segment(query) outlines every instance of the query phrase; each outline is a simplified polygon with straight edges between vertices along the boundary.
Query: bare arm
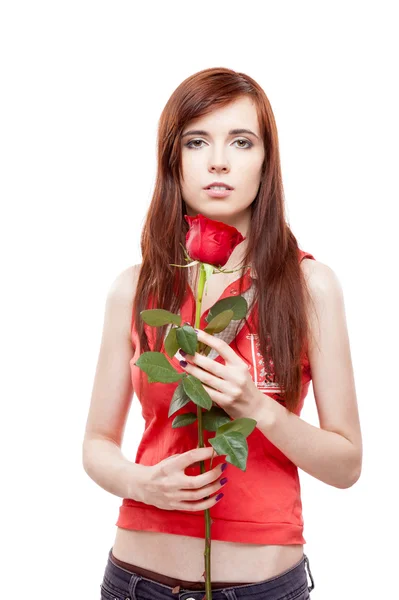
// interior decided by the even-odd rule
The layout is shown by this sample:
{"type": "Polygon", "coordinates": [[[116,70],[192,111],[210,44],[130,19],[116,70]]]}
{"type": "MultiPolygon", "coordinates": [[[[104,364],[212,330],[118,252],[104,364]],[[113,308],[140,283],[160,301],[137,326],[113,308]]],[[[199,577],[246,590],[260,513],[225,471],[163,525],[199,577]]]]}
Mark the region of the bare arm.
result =
{"type": "Polygon", "coordinates": [[[343,489],[352,486],[358,479],[360,475],[359,454],[355,445],[341,434],[316,427],[289,411],[273,400],[265,411],[264,417],[259,416],[258,427],[267,438],[297,466],[319,480],[335,487],[343,489]]]}
{"type": "Polygon", "coordinates": [[[140,491],[142,487],[144,475],[149,467],[131,462],[123,455],[121,448],[124,430],[134,391],[131,380],[130,361],[134,354],[131,338],[130,326],[135,289],[138,273],[138,265],[134,265],[120,274],[112,284],[107,296],[101,344],[93,386],[90,406],[82,449],[82,460],[85,471],[100,487],[117,496],[141,500],[140,491]]]}
{"type": "Polygon", "coordinates": [[[312,373],[313,388],[319,416],[320,428],[311,425],[273,400],[265,396],[267,402],[263,401],[261,414],[254,417],[259,422],[257,426],[267,438],[297,466],[318,479],[337,488],[349,488],[360,478],[362,462],[362,442],[354,379],[346,321],[342,289],[333,271],[327,266],[317,261],[303,259],[302,264],[309,281],[309,287],[316,309],[311,320],[311,334],[312,340],[309,344],[309,357],[312,373]]]}
{"type": "Polygon", "coordinates": [[[123,454],[120,447],[111,440],[104,438],[100,438],[91,437],[85,440],[83,451],[84,455],[83,463],[86,474],[101,487],[108,492],[122,498],[131,498],[139,501],[143,501],[141,492],[148,467],[129,461],[123,454]]]}

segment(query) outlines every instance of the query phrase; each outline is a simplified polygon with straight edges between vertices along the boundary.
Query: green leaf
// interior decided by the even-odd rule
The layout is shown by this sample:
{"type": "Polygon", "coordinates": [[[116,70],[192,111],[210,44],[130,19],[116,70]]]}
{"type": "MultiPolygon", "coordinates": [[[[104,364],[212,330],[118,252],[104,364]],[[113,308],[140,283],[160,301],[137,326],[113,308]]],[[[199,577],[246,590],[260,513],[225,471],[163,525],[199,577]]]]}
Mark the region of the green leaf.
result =
{"type": "Polygon", "coordinates": [[[242,417],[233,420],[228,423],[224,424],[217,429],[217,435],[226,433],[227,432],[236,431],[241,433],[245,438],[249,436],[256,427],[257,421],[251,418],[242,417]]]}
{"type": "Polygon", "coordinates": [[[196,351],[206,356],[208,355],[212,348],[203,342],[198,341],[197,347],[196,351]]]}
{"type": "Polygon", "coordinates": [[[213,447],[218,455],[226,455],[226,461],[227,461],[236,466],[243,471],[246,471],[246,465],[248,454],[248,445],[245,437],[237,431],[229,431],[231,432],[224,433],[208,440],[213,447]]]}
{"type": "Polygon", "coordinates": [[[181,327],[176,328],[176,333],[177,341],[179,345],[178,348],[182,348],[185,352],[191,355],[195,354],[197,343],[197,335],[194,329],[191,325],[184,325],[181,327]]]}
{"type": "Polygon", "coordinates": [[[180,380],[185,374],[177,372],[169,362],[163,353],[150,351],[142,353],[142,354],[134,364],[146,373],[149,377],[149,383],[155,382],[170,383],[180,380]]]}
{"type": "Polygon", "coordinates": [[[209,348],[207,344],[203,342],[198,341],[196,351],[197,353],[201,353],[202,354],[205,349],[209,348]]]}
{"type": "Polygon", "coordinates": [[[166,352],[170,358],[173,358],[179,348],[179,343],[178,345],[176,334],[177,328],[172,326],[168,334],[165,339],[164,346],[166,352]]]}
{"type": "Polygon", "coordinates": [[[204,354],[206,357],[209,354],[212,349],[210,346],[206,346],[203,352],[201,353],[204,354]]]}
{"type": "MultiPolygon", "coordinates": [[[[190,374],[183,379],[183,386],[186,393],[195,404],[200,406],[208,410],[212,407],[212,400],[208,393],[203,386],[201,381],[197,378],[190,374]]],[[[186,373],[183,374],[187,375],[186,373]]]]}
{"type": "Polygon", "coordinates": [[[181,315],[172,313],[169,311],[162,309],[148,309],[140,312],[140,315],[144,322],[152,326],[162,326],[171,323],[177,325],[181,325],[181,315]]]}
{"type": "Polygon", "coordinates": [[[192,423],[196,421],[197,417],[198,416],[194,413],[190,412],[182,414],[176,416],[172,423],[172,427],[174,428],[181,427],[192,424],[192,423]]]}
{"type": "Polygon", "coordinates": [[[239,295],[240,296],[227,297],[220,300],[215,303],[211,308],[205,319],[208,323],[218,314],[224,311],[229,309],[233,310],[234,316],[233,314],[232,320],[237,320],[241,319],[246,315],[248,308],[247,301],[243,296],[239,295]]]}
{"type": "Polygon", "coordinates": [[[203,428],[208,431],[217,431],[218,428],[227,423],[231,420],[229,416],[221,407],[217,406],[213,406],[210,410],[202,414],[203,428]]]}
{"type": "Polygon", "coordinates": [[[208,333],[212,335],[215,333],[219,333],[225,329],[228,326],[232,319],[234,314],[233,310],[229,309],[221,312],[216,315],[209,323],[204,330],[208,333]]]}
{"type": "MultiPolygon", "coordinates": [[[[172,397],[169,409],[168,416],[169,417],[176,412],[190,401],[190,399],[184,390],[183,383],[185,377],[183,377],[176,388],[172,397]]],[[[183,374],[187,376],[186,372],[183,374]]]]}

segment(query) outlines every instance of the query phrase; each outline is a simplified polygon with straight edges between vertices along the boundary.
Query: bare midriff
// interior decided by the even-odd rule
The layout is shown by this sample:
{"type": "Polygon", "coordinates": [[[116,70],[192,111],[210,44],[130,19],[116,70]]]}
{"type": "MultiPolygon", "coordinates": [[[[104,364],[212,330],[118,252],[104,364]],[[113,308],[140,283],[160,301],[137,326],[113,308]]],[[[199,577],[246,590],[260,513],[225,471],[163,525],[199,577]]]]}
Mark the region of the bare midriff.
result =
{"type": "MultiPolygon", "coordinates": [[[[188,536],[156,532],[131,530],[118,528],[112,550],[115,557],[125,562],[171,577],[193,582],[201,581],[204,570],[204,559],[205,539],[188,536]]],[[[254,583],[277,576],[299,562],[303,555],[303,545],[268,545],[230,542],[211,540],[211,578],[214,583],[220,581],[227,582],[254,583]]]]}
{"type": "MultiPolygon", "coordinates": [[[[112,551],[113,555],[120,560],[170,577],[193,582],[203,581],[205,539],[153,531],[123,529],[118,527],[112,551]]],[[[211,539],[211,582],[254,583],[277,576],[290,568],[300,561],[303,555],[303,545],[268,545],[220,541],[211,539]]],[[[209,280],[207,292],[204,296],[201,305],[204,314],[218,299],[228,284],[237,279],[238,273],[227,276],[219,275],[209,280]]]]}

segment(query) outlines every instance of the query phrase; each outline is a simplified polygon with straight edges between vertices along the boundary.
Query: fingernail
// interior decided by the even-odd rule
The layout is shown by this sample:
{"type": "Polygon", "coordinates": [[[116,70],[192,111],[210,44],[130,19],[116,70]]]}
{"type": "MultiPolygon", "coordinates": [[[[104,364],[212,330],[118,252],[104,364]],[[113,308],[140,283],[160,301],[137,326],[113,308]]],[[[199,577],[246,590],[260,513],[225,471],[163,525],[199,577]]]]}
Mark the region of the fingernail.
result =
{"type": "Polygon", "coordinates": [[[223,485],[227,483],[228,479],[229,478],[224,477],[226,478],[222,478],[220,481],[220,485],[223,485]]]}
{"type": "Polygon", "coordinates": [[[194,332],[195,330],[198,334],[199,330],[195,328],[194,328],[194,332]]]}
{"type": "Polygon", "coordinates": [[[181,360],[179,361],[181,366],[184,367],[186,367],[188,363],[184,360],[181,360]]]}
{"type": "Polygon", "coordinates": [[[181,349],[179,349],[180,354],[184,356],[188,355],[187,354],[187,352],[186,352],[181,349]]]}
{"type": "Polygon", "coordinates": [[[223,493],[219,493],[216,497],[216,501],[220,500],[224,495],[223,493]]]}
{"type": "Polygon", "coordinates": [[[227,467],[227,463],[223,463],[221,469],[222,473],[227,467]]]}

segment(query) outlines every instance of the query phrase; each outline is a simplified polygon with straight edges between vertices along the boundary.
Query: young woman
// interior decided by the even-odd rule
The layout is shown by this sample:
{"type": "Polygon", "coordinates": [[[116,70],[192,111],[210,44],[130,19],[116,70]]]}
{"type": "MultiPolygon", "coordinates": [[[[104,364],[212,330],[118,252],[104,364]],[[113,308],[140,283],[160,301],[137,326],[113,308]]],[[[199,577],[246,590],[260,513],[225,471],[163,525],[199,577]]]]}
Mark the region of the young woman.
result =
{"type": "Polygon", "coordinates": [[[205,597],[204,556],[205,508],[211,511],[211,577],[214,600],[225,598],[307,599],[314,585],[305,548],[298,468],[337,488],[347,488],[357,481],[361,473],[362,443],[342,291],[333,270],[300,248],[286,221],[277,132],[272,109],[262,88],[247,75],[221,68],[203,70],[182,82],[169,99],[159,122],[157,182],[141,238],[142,262],[122,272],[112,284],[107,299],[103,334],[83,447],[83,465],[89,476],[107,491],[122,498],[115,541],[109,553],[101,589],[101,599],[139,600],[205,597]],[[151,306],[178,312],[194,326],[197,265],[180,269],[170,264],[185,264],[183,249],[188,226],[185,216],[201,215],[236,227],[246,239],[233,250],[224,270],[243,268],[237,273],[213,274],[208,281],[198,338],[213,348],[207,359],[198,355],[184,357],[178,352],[171,361],[175,368],[197,376],[217,398],[227,398],[237,370],[248,373],[247,390],[235,405],[237,412],[256,419],[257,425],[248,440],[248,461],[245,473],[231,464],[224,470],[225,457],[215,455],[211,469],[200,475],[197,462],[210,459],[214,451],[208,441],[215,433],[204,436],[205,448],[198,448],[197,426],[173,428],[167,412],[176,384],[148,383],[147,376],[134,364],[144,350],[162,350],[167,327],[150,328],[140,319],[140,311],[151,306]],[[205,316],[216,300],[238,294],[245,295],[250,309],[233,333],[207,336],[205,316]],[[141,402],[146,427],[133,464],[122,455],[121,446],[133,390],[141,402]],[[311,378],[321,426],[316,428],[299,417],[311,378]],[[213,191],[211,187],[229,186],[229,193],[213,191]]]}

